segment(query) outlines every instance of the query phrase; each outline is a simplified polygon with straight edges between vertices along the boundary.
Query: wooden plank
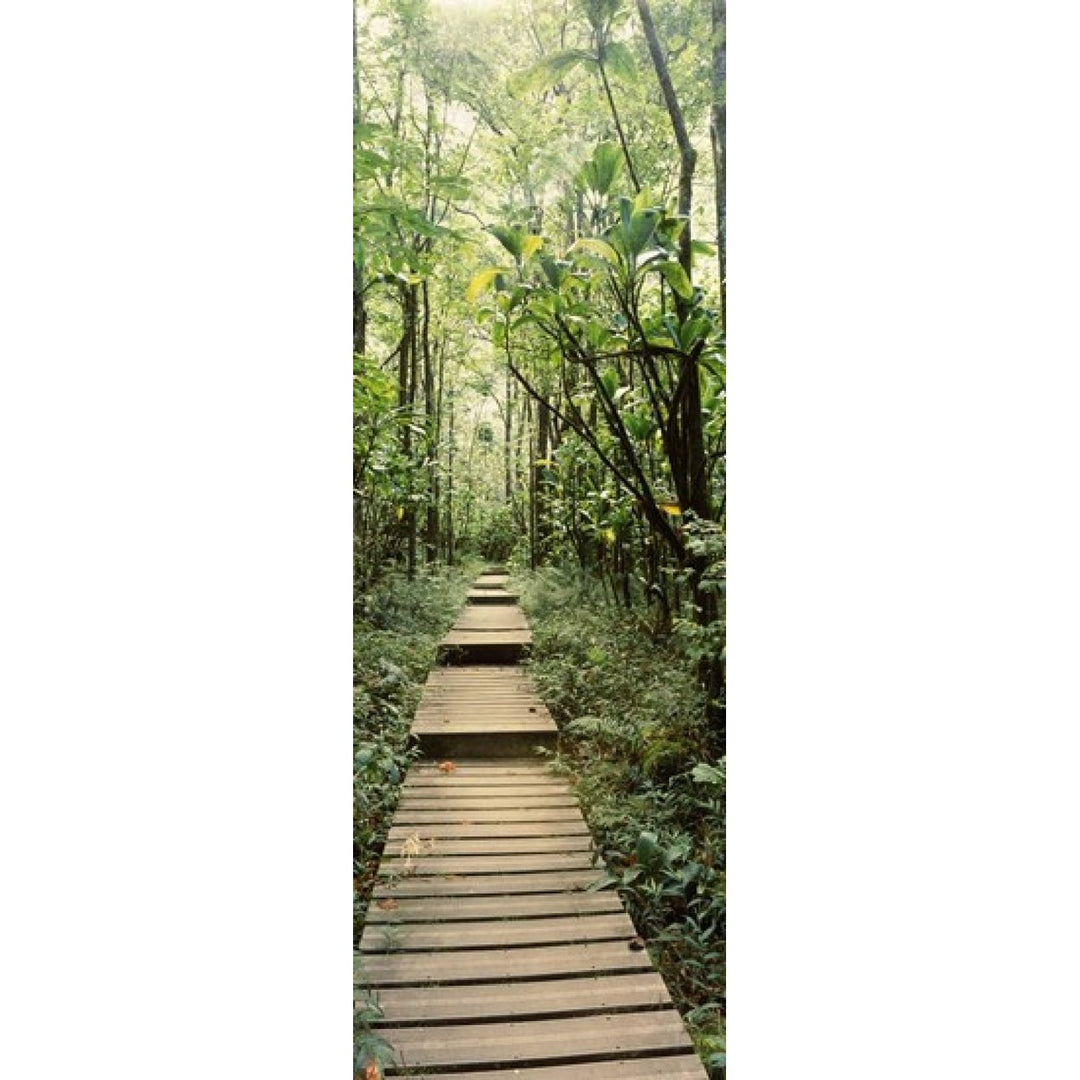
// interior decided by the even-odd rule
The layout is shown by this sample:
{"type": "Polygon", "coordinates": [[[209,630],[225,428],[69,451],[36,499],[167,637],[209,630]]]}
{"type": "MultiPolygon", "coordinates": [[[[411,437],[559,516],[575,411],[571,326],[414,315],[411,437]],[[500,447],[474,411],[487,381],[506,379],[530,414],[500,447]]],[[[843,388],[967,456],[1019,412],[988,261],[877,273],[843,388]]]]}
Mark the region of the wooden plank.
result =
{"type": "Polygon", "coordinates": [[[462,630],[450,630],[443,639],[442,644],[450,647],[459,648],[475,644],[488,646],[495,645],[517,645],[521,646],[531,644],[532,636],[530,629],[522,630],[484,631],[462,630]]]}
{"type": "Polygon", "coordinates": [[[532,895],[504,896],[457,897],[449,904],[441,897],[394,898],[390,907],[380,907],[378,903],[369,904],[365,923],[404,922],[453,923],[499,919],[535,918],[585,914],[604,914],[623,910],[620,900],[614,892],[605,890],[600,892],[545,893],[532,895]]]}
{"type": "Polygon", "coordinates": [[[446,924],[407,924],[381,923],[366,927],[360,943],[360,951],[373,953],[462,950],[481,948],[502,948],[527,945],[565,944],[604,941],[628,941],[636,937],[636,930],[626,914],[621,912],[610,914],[446,924]]]}
{"type": "Polygon", "coordinates": [[[518,605],[480,605],[465,608],[452,625],[454,629],[465,630],[526,630],[529,626],[526,616],[518,605]]]}
{"type": "Polygon", "coordinates": [[[601,879],[601,871],[596,869],[559,872],[548,871],[514,874],[486,874],[406,877],[395,880],[384,878],[373,887],[372,896],[376,899],[385,898],[483,896],[500,896],[516,894],[574,893],[583,891],[601,879]]]}
{"type": "MultiPolygon", "coordinates": [[[[546,764],[526,759],[509,759],[504,762],[487,759],[471,759],[461,758],[455,760],[456,769],[454,775],[460,778],[466,776],[491,777],[513,777],[529,775],[554,775],[546,764]]],[[[441,776],[445,774],[438,763],[418,761],[411,766],[410,774],[414,776],[434,775],[441,776]]]]}
{"type": "Polygon", "coordinates": [[[511,983],[538,978],[602,973],[652,970],[647,951],[630,949],[625,942],[603,942],[592,944],[546,945],[518,948],[414,954],[410,953],[367,954],[362,957],[362,968],[365,984],[375,988],[394,986],[450,985],[498,981],[511,983]]]}
{"type": "MultiPolygon", "coordinates": [[[[441,856],[437,853],[420,855],[411,861],[411,876],[425,876],[455,874],[507,875],[533,871],[558,871],[590,868],[592,864],[589,855],[583,852],[556,852],[534,855],[512,855],[502,854],[495,856],[472,855],[464,856],[441,856]]],[[[378,868],[379,876],[402,874],[406,871],[402,864],[407,860],[390,857],[389,852],[378,868]]]]}
{"type": "Polygon", "coordinates": [[[516,665],[509,664],[505,665],[463,665],[459,667],[448,669],[433,669],[429,674],[429,681],[476,680],[481,681],[485,680],[496,681],[506,678],[525,680],[529,677],[527,671],[516,665]]]}
{"type": "Polygon", "coordinates": [[[539,853],[589,851],[591,847],[591,838],[588,834],[563,836],[515,837],[436,838],[428,830],[418,827],[402,840],[387,840],[387,856],[391,857],[412,837],[416,837],[431,853],[441,855],[468,855],[535,854],[539,853]]]}
{"type": "Polygon", "coordinates": [[[498,822],[531,822],[581,820],[581,813],[576,804],[546,807],[512,807],[481,809],[467,809],[445,807],[441,803],[430,807],[400,806],[394,820],[395,825],[399,824],[453,822],[464,824],[498,822]]]}
{"type": "Polygon", "coordinates": [[[415,715],[416,722],[449,724],[460,723],[484,724],[488,723],[501,725],[512,724],[520,726],[533,727],[541,731],[556,728],[550,716],[535,710],[502,708],[487,710],[442,709],[422,706],[415,715]]]}
{"type": "Polygon", "coordinates": [[[503,776],[496,775],[478,775],[474,772],[470,773],[459,767],[451,771],[444,772],[436,770],[426,772],[410,770],[404,785],[411,790],[425,789],[452,790],[481,787],[493,789],[532,787],[550,781],[567,785],[566,780],[541,771],[526,773],[519,772],[515,774],[503,776]]]}
{"type": "Polygon", "coordinates": [[[402,794],[399,805],[403,808],[420,809],[440,809],[461,811],[476,810],[505,810],[565,807],[578,807],[572,794],[561,794],[538,796],[474,797],[465,793],[452,795],[448,792],[430,796],[410,792],[402,794]]]}
{"type": "Polygon", "coordinates": [[[654,972],[537,981],[515,984],[510,994],[502,983],[457,986],[440,993],[439,988],[389,988],[378,991],[385,1026],[454,1020],[508,1020],[518,1017],[568,1014],[633,1008],[644,1009],[669,1007],[670,999],[663,982],[654,972]]]}
{"type": "Polygon", "coordinates": [[[574,798],[568,782],[554,777],[528,777],[518,778],[516,783],[493,784],[478,778],[471,782],[456,779],[452,772],[439,781],[415,783],[409,777],[401,790],[403,799],[460,798],[480,799],[497,798],[515,798],[529,799],[555,795],[565,798],[574,798]]]}
{"type": "MultiPolygon", "coordinates": [[[[482,747],[490,752],[490,748],[484,746],[482,735],[491,734],[494,744],[503,733],[509,736],[516,736],[525,741],[529,750],[528,736],[535,736],[537,744],[556,740],[558,730],[553,724],[549,725],[530,720],[526,721],[511,719],[485,722],[426,718],[414,722],[412,730],[416,735],[429,734],[434,736],[459,734],[476,736],[471,745],[463,745],[464,749],[474,750],[482,747]]],[[[439,756],[453,758],[453,753],[439,756]]]]}
{"type": "Polygon", "coordinates": [[[471,588],[466,595],[466,601],[470,606],[486,604],[516,604],[520,598],[519,594],[503,587],[494,587],[490,588],[471,588]]]}
{"type": "Polygon", "coordinates": [[[692,1046],[678,1013],[669,1009],[644,1012],[613,1013],[551,1020],[512,1021],[494,1024],[469,1024],[414,1027],[383,1028],[379,1032],[397,1051],[402,1062],[410,1068],[488,1064],[506,1065],[517,1062],[535,1064],[604,1059],[642,1052],[691,1051],[692,1046]]]}
{"type": "Polygon", "coordinates": [[[450,712],[466,715],[471,715],[483,712],[490,714],[502,711],[511,712],[532,712],[545,716],[549,715],[549,711],[543,701],[534,695],[530,694],[495,696],[488,697],[469,693],[458,694],[444,693],[425,693],[418,704],[419,709],[424,710],[450,712]]]}
{"type": "Polygon", "coordinates": [[[641,1080],[707,1080],[704,1068],[698,1056],[682,1054],[658,1056],[651,1055],[642,1057],[565,1065],[513,1068],[504,1070],[497,1067],[482,1071],[424,1072],[425,1080],[523,1080],[641,1080]]]}
{"type": "Polygon", "coordinates": [[[474,581],[473,586],[474,589],[485,589],[505,587],[509,584],[509,575],[496,573],[483,575],[474,581]]]}
{"type": "Polygon", "coordinates": [[[541,822],[515,822],[509,825],[491,822],[469,825],[456,824],[394,825],[387,835],[387,843],[398,843],[418,832],[424,839],[447,840],[478,840],[482,839],[520,841],[545,838],[552,839],[559,837],[578,838],[588,842],[591,838],[588,827],[583,822],[569,821],[545,821],[541,822]]]}

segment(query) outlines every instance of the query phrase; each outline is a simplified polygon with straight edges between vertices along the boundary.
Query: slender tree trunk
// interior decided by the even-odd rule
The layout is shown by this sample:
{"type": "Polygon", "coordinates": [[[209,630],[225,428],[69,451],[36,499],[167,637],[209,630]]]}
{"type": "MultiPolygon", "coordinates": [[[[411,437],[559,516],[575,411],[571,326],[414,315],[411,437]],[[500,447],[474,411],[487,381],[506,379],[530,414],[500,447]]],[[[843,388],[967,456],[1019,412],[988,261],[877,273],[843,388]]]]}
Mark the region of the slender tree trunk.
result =
{"type": "MultiPolygon", "coordinates": [[[[692,185],[697,156],[690,139],[683,114],[674,89],[664,51],[659,39],[647,0],[637,0],[637,6],[643,27],[649,52],[655,69],[678,146],[680,157],[678,202],[678,213],[687,221],[679,239],[679,258],[687,277],[692,279],[690,214],[692,206],[692,185]]],[[[684,319],[690,303],[676,296],[676,306],[680,319],[684,319]]]]}
{"type": "Polygon", "coordinates": [[[721,331],[726,333],[726,0],[712,0],[713,57],[711,74],[712,90],[712,100],[710,112],[710,130],[715,179],[715,200],[717,227],[717,249],[720,297],[721,331]]]}
{"type": "Polygon", "coordinates": [[[439,482],[437,453],[439,421],[437,407],[434,366],[432,361],[430,337],[430,299],[428,283],[426,279],[421,286],[421,305],[422,309],[421,338],[423,361],[423,379],[426,440],[426,452],[429,488],[426,509],[425,536],[425,561],[429,566],[438,560],[438,516],[439,482]]]}
{"type": "Polygon", "coordinates": [[[513,498],[513,465],[512,442],[513,427],[512,416],[512,404],[513,378],[509,368],[506,373],[505,383],[504,424],[504,494],[508,509],[511,505],[513,498]]]}
{"type": "Polygon", "coordinates": [[[604,46],[601,42],[598,47],[598,67],[604,92],[607,99],[630,178],[636,193],[642,189],[634,167],[627,140],[623,130],[608,78],[603,57],[604,51],[604,46]]]}

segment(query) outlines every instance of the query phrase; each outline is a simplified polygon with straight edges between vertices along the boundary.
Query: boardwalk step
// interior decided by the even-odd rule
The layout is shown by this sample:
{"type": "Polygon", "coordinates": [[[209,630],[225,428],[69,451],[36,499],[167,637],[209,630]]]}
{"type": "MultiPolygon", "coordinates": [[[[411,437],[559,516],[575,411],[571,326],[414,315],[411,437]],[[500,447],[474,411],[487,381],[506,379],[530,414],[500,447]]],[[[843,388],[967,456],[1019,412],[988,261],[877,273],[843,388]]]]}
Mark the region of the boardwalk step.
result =
{"type": "Polygon", "coordinates": [[[501,1023],[444,1025],[428,1027],[406,1027],[383,1029],[381,1033],[398,1051],[403,1062],[411,1068],[487,1064],[537,1064],[609,1059],[627,1053],[671,1050],[684,1052],[691,1047],[677,1011],[667,1009],[641,1012],[616,1013],[545,1020],[512,1021],[501,1023]]]}
{"type": "Polygon", "coordinates": [[[518,594],[509,591],[504,588],[493,588],[471,589],[466,596],[467,603],[471,606],[476,605],[503,605],[516,604],[519,598],[518,594]]]}
{"type": "Polygon", "coordinates": [[[508,1071],[499,1069],[478,1071],[433,1072],[427,1069],[423,1075],[428,1080],[504,1080],[511,1077],[517,1080],[627,1080],[704,1080],[705,1074],[697,1056],[680,1054],[675,1056],[655,1056],[556,1066],[543,1066],[535,1068],[514,1068],[508,1071]]]}
{"type": "Polygon", "coordinates": [[[498,664],[516,663],[523,658],[532,641],[531,631],[518,629],[496,633],[468,630],[451,630],[438,645],[437,657],[438,663],[461,664],[489,663],[498,664]]]}

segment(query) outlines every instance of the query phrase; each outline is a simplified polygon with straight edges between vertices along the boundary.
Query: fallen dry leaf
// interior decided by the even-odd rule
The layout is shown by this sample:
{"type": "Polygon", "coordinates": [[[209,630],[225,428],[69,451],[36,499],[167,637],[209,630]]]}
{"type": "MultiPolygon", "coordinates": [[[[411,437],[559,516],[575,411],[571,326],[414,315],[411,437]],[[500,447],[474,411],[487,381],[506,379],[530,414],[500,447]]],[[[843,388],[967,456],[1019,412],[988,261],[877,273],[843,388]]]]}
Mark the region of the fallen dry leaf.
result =
{"type": "Polygon", "coordinates": [[[636,951],[644,950],[646,946],[644,940],[640,937],[635,937],[629,941],[628,945],[629,949],[636,951]]]}
{"type": "Polygon", "coordinates": [[[398,906],[398,902],[392,898],[384,898],[376,902],[376,907],[382,910],[387,911],[396,909],[398,906]]]}
{"type": "Polygon", "coordinates": [[[382,1080],[382,1074],[377,1064],[373,1062],[369,1062],[365,1067],[363,1076],[363,1080],[382,1080]]]}
{"type": "Polygon", "coordinates": [[[457,765],[451,761],[445,761],[438,764],[438,770],[444,773],[451,773],[457,769],[457,765]]]}

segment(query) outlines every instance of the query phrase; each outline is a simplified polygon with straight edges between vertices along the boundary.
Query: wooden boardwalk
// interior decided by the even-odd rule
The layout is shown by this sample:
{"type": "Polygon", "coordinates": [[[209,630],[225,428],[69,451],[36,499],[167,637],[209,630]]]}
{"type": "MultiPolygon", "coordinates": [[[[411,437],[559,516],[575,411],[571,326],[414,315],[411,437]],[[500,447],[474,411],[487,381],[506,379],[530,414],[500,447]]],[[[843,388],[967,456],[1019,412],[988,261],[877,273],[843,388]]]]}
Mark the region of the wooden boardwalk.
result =
{"type": "MultiPolygon", "coordinates": [[[[434,669],[426,686],[413,727],[429,757],[410,768],[387,841],[357,958],[357,981],[376,993],[384,1015],[379,1030],[398,1052],[400,1067],[387,1075],[484,1080],[515,1076],[531,1080],[602,1080],[629,1077],[704,1080],[705,1074],[680,1018],[616,893],[586,891],[600,874],[592,862],[590,836],[570,787],[530,754],[530,746],[554,741],[555,725],[523,669],[504,663],[483,663],[454,636],[469,633],[517,642],[528,629],[520,609],[512,603],[468,605],[441,654],[451,665],[434,669]]],[[[504,592],[505,580],[489,588],[482,578],[477,593],[504,592]]]]}

